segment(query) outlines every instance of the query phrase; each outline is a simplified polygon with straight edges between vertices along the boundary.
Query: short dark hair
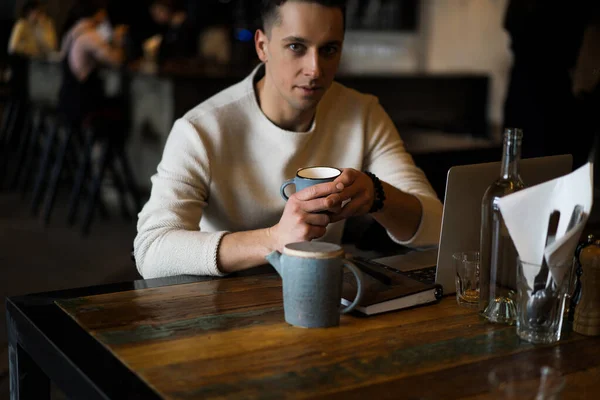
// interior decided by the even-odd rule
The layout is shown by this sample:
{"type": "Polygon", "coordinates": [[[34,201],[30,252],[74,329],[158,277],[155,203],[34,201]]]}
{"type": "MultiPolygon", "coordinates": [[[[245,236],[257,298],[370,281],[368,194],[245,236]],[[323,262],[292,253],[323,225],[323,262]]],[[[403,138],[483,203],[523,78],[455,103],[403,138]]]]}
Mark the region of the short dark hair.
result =
{"type": "Polygon", "coordinates": [[[24,19],[28,18],[31,13],[32,12],[36,10],[41,8],[42,4],[37,0],[27,0],[23,5],[20,11],[20,17],[24,19]]]}
{"type": "Polygon", "coordinates": [[[62,30],[61,37],[63,37],[80,19],[84,18],[88,18],[94,16],[99,10],[106,9],[107,5],[106,0],[77,0],[72,6],[67,15],[67,17],[63,25],[62,30]]]}
{"type": "Polygon", "coordinates": [[[282,6],[287,2],[290,1],[314,3],[327,7],[337,8],[341,10],[344,18],[344,25],[345,27],[345,22],[346,0],[261,0],[261,18],[262,28],[265,33],[269,33],[271,28],[274,23],[279,23],[280,19],[278,8],[282,6]]]}
{"type": "Polygon", "coordinates": [[[93,16],[101,10],[103,9],[106,10],[107,8],[107,0],[78,0],[74,5],[72,9],[73,14],[76,19],[89,18],[93,16]]]}

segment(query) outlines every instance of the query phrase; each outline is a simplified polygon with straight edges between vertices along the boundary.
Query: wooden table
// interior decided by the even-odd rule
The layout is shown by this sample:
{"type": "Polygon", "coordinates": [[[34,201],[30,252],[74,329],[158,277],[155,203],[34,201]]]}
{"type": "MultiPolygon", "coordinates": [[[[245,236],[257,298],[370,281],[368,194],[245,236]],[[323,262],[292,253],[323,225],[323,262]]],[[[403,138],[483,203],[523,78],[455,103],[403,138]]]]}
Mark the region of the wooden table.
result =
{"type": "Polygon", "coordinates": [[[342,316],[340,328],[302,329],[285,324],[282,306],[281,280],[275,273],[268,274],[220,279],[185,277],[144,281],[9,298],[7,304],[11,382],[13,386],[13,398],[48,398],[49,378],[70,397],[77,399],[133,398],[152,399],[231,398],[235,399],[300,397],[307,398],[418,398],[422,399],[489,398],[487,374],[493,367],[513,363],[555,366],[567,377],[563,399],[600,399],[600,338],[588,338],[569,331],[557,345],[536,346],[519,340],[514,328],[483,323],[472,310],[459,308],[451,295],[437,304],[370,317],[342,316]]]}

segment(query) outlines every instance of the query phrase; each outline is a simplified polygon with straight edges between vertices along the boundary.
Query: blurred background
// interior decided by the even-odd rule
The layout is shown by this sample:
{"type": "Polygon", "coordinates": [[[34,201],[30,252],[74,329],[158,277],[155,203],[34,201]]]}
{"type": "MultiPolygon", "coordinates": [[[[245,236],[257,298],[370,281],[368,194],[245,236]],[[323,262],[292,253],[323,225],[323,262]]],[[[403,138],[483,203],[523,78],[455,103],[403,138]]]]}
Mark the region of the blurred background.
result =
{"type": "MultiPolygon", "coordinates": [[[[0,299],[14,295],[138,279],[136,268],[130,257],[137,213],[147,198],[154,173],[173,122],[191,108],[221,90],[243,79],[258,63],[252,38],[259,25],[257,0],[106,0],[82,11],[80,0],[0,1],[0,235],[0,299]],[[105,98],[74,118],[73,110],[89,100],[88,92],[64,89],[69,76],[79,71],[65,69],[63,55],[72,51],[67,39],[81,21],[82,16],[96,19],[93,27],[105,41],[103,57],[94,71],[105,98]]],[[[348,0],[346,20],[347,29],[338,81],[363,92],[376,95],[396,125],[405,144],[443,201],[447,171],[450,166],[501,160],[502,132],[506,126],[524,128],[523,157],[568,153],[574,154],[574,168],[586,162],[594,132],[598,132],[600,63],[600,21],[597,2],[589,0],[547,2],[535,0],[348,0]]],[[[8,395],[4,306],[0,314],[0,399],[8,395]]],[[[363,241],[360,246],[386,250],[381,241],[364,242],[365,230],[350,228],[345,239],[363,241]]]]}

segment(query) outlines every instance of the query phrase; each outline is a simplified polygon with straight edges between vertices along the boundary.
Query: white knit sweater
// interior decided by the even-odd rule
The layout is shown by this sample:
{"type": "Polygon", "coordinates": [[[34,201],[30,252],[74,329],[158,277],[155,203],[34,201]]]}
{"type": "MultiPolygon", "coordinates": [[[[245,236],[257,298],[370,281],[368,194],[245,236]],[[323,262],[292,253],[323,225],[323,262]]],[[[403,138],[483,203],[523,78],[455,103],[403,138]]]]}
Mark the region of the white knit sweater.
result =
{"type": "MultiPolygon", "coordinates": [[[[260,65],[243,81],[217,94],[193,109],[175,123],[166,143],[162,159],[152,180],[151,197],[139,215],[138,232],[134,242],[134,252],[139,273],[145,278],[187,274],[206,275],[222,275],[217,266],[217,253],[220,241],[225,233],[265,228],[277,224],[286,205],[279,192],[280,184],[293,176],[299,167],[322,165],[371,171],[384,181],[403,191],[417,196],[423,207],[423,216],[416,234],[408,241],[402,242],[391,236],[396,242],[413,247],[437,244],[440,232],[442,205],[422,171],[414,165],[412,158],[405,150],[399,135],[392,122],[374,96],[365,95],[334,82],[319,104],[313,124],[308,132],[285,131],[274,124],[262,113],[257,101],[254,86],[258,74],[265,73],[260,65]]],[[[329,225],[326,235],[319,240],[340,243],[344,221],[329,225]]]]}

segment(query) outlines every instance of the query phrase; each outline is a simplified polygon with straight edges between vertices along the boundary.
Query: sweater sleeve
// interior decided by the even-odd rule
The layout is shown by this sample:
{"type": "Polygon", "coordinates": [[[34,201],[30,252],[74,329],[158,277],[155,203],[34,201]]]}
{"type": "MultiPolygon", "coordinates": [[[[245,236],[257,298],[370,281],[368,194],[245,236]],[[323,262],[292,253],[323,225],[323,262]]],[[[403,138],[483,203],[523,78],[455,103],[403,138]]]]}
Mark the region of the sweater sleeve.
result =
{"type": "Polygon", "coordinates": [[[366,169],[374,173],[382,180],[402,191],[413,195],[419,200],[422,206],[422,217],[418,228],[414,236],[405,242],[396,238],[388,231],[390,238],[397,243],[415,248],[433,246],[438,245],[441,228],[441,222],[443,206],[422,170],[416,166],[411,155],[406,150],[398,132],[390,118],[378,101],[374,100],[371,105],[367,119],[366,134],[368,147],[363,164],[366,169]]]}
{"type": "Polygon", "coordinates": [[[152,186],[150,198],[138,216],[137,235],[134,241],[134,254],[138,270],[145,279],[186,274],[199,275],[222,275],[217,266],[217,252],[220,241],[227,232],[200,232],[200,221],[209,196],[210,178],[210,163],[206,146],[200,134],[192,124],[184,119],[179,119],[175,123],[166,143],[162,159],[157,169],[157,173],[151,178],[152,186]]]}

